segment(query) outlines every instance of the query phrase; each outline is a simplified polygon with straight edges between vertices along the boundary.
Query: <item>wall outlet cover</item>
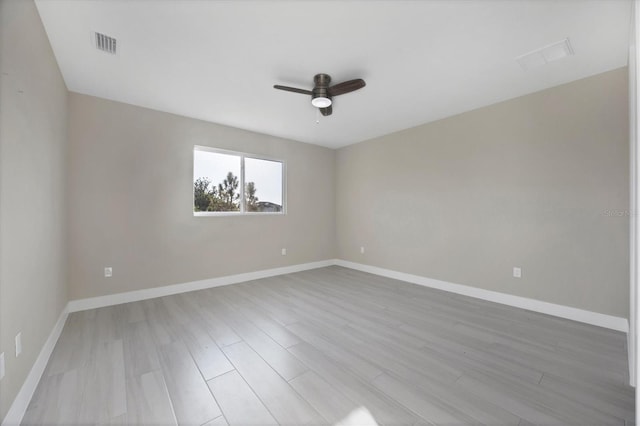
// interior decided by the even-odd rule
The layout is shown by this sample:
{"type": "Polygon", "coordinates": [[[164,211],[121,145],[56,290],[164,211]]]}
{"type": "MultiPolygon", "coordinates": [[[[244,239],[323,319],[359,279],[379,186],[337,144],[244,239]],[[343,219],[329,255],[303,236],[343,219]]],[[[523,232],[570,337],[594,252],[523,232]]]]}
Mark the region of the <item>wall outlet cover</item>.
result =
{"type": "Polygon", "coordinates": [[[281,251],[282,256],[285,256],[287,254],[287,250],[286,248],[282,248],[281,251]]]}
{"type": "Polygon", "coordinates": [[[107,277],[112,277],[112,267],[105,267],[104,270],[104,276],[107,277]]]}
{"type": "Polygon", "coordinates": [[[21,354],[22,350],[21,336],[21,332],[19,332],[15,337],[15,349],[16,357],[17,357],[21,354]]]}
{"type": "Polygon", "coordinates": [[[513,270],[513,277],[517,278],[521,278],[522,274],[521,268],[519,267],[514,267],[513,270]]]}

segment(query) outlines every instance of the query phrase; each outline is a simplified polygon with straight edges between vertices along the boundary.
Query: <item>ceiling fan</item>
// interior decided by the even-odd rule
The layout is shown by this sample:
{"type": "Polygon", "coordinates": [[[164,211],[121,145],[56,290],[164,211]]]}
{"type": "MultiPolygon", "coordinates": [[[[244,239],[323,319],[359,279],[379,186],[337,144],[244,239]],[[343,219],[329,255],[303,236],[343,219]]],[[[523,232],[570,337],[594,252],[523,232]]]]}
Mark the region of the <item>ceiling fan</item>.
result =
{"type": "Polygon", "coordinates": [[[311,102],[313,106],[318,108],[324,117],[332,114],[332,97],[344,94],[360,89],[366,85],[364,79],[355,79],[329,86],[331,78],[328,74],[317,74],[314,78],[314,86],[313,90],[308,90],[278,85],[272,86],[276,89],[309,95],[312,97],[311,102]]]}

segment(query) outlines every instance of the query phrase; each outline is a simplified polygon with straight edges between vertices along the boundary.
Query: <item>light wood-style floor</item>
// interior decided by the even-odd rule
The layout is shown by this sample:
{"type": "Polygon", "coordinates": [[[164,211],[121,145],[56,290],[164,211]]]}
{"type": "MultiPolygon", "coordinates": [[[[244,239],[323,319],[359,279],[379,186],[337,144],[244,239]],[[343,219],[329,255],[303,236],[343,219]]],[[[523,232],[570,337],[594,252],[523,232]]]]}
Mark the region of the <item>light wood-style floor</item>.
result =
{"type": "Polygon", "coordinates": [[[24,424],[172,424],[199,425],[334,424],[360,406],[368,409],[379,424],[490,425],[632,425],[634,413],[634,391],[627,384],[626,339],[621,333],[413,285],[338,267],[327,268],[71,314],[24,418],[24,424]]]}

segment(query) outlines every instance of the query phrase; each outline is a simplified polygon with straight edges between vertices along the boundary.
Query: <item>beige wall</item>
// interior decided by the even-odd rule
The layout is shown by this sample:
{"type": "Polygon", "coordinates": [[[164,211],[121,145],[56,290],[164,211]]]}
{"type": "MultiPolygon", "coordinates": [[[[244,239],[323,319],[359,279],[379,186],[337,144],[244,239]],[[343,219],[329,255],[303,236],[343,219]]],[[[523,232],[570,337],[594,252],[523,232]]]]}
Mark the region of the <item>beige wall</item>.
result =
{"type": "Polygon", "coordinates": [[[447,281],[623,317],[628,317],[628,219],[625,215],[629,205],[627,72],[625,68],[613,71],[344,148],[337,153],[337,220],[338,256],[343,259],[447,281]],[[522,279],[511,277],[514,265],[522,268],[522,279]],[[360,255],[359,246],[365,246],[365,254],[360,255]],[[623,217],[607,215],[611,211],[623,217]]]}
{"type": "Polygon", "coordinates": [[[334,171],[335,151],[328,149],[87,96],[70,93],[70,202],[69,206],[70,256],[70,298],[76,299],[160,286],[333,258],[335,254],[334,171]],[[263,155],[287,161],[287,215],[216,217],[194,217],[192,213],[193,181],[193,145],[202,145],[263,155]],[[113,266],[113,278],[103,278],[104,266],[113,266]],[[287,248],[287,256],[281,256],[281,248],[287,248]]]}
{"type": "Polygon", "coordinates": [[[0,382],[0,419],[4,418],[67,301],[67,261],[65,217],[66,212],[65,177],[67,145],[67,91],[33,1],[3,0],[0,4],[0,56],[1,60],[0,119],[0,351],[5,353],[6,375],[0,382]],[[22,331],[23,353],[15,358],[14,335],[22,331]]]}

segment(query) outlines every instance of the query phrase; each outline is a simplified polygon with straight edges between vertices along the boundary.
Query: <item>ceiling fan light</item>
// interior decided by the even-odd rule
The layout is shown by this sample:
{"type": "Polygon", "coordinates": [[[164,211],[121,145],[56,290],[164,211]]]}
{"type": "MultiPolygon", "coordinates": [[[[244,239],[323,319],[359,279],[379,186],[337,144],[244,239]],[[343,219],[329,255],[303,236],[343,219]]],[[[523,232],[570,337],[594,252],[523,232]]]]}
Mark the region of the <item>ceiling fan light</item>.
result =
{"type": "Polygon", "coordinates": [[[332,103],[331,99],[327,97],[319,96],[314,98],[313,98],[311,102],[314,107],[321,108],[325,108],[329,107],[332,103]]]}

